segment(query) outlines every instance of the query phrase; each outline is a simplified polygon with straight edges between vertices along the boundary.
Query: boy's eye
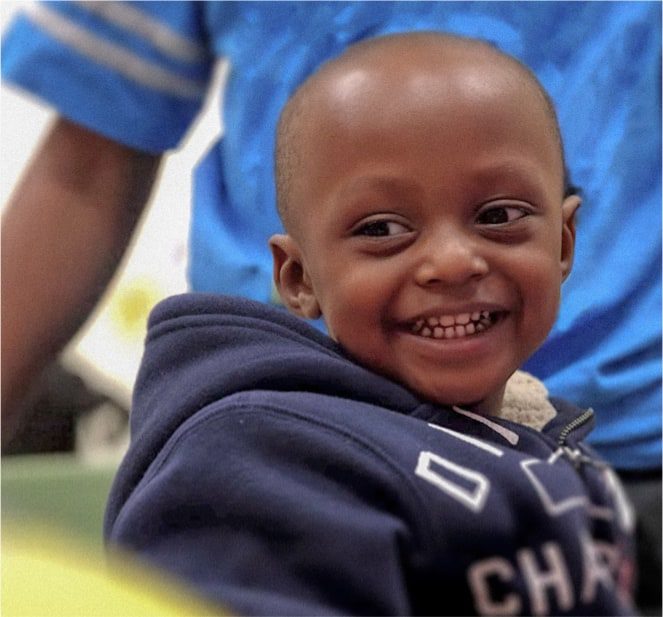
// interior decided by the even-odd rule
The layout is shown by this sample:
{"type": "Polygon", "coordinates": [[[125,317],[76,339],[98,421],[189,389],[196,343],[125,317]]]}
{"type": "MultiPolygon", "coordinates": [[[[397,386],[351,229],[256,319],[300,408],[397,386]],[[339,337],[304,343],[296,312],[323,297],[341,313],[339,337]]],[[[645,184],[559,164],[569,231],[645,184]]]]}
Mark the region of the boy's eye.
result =
{"type": "Polygon", "coordinates": [[[374,220],[366,223],[357,228],[353,233],[353,235],[358,235],[374,237],[387,237],[410,232],[411,230],[403,224],[392,220],[374,220]]]}
{"type": "Polygon", "coordinates": [[[524,208],[513,206],[494,206],[485,209],[480,212],[477,217],[476,222],[482,225],[501,225],[515,221],[528,215],[529,214],[524,208]]]}

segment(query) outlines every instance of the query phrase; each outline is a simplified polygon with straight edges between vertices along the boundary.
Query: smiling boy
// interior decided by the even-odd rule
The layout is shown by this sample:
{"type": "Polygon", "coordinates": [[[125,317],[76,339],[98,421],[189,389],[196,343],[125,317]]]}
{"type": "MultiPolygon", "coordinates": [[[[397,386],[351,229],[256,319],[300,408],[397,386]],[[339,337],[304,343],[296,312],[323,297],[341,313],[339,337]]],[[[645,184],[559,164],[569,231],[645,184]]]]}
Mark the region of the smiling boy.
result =
{"type": "Polygon", "coordinates": [[[280,156],[277,158],[277,179],[285,173],[297,177],[287,183],[279,181],[279,203],[290,235],[272,238],[277,286],[288,308],[310,319],[322,315],[331,336],[359,362],[406,385],[428,399],[443,404],[464,404],[493,415],[499,408],[506,379],[543,343],[557,315],[561,283],[571,269],[575,231],[574,215],[580,201],[577,195],[564,196],[564,163],[554,111],[534,77],[514,61],[486,44],[425,34],[386,38],[356,46],[353,52],[322,70],[295,97],[281,122],[280,156]],[[293,159],[286,150],[297,150],[296,170],[279,169],[278,162],[293,159]]]}
{"type": "Polygon", "coordinates": [[[578,199],[567,187],[561,140],[552,105],[534,77],[523,66],[482,42],[430,33],[389,36],[359,44],[322,68],[293,95],[279,123],[276,158],[279,207],[287,233],[271,238],[275,281],[285,305],[300,317],[325,319],[329,338],[286,312],[240,299],[188,294],[164,302],[153,312],[132,414],[132,443],[112,491],[105,523],[108,539],[189,582],[204,595],[242,614],[631,614],[633,516],[613,472],[582,444],[593,415],[560,400],[549,401],[542,385],[520,375],[528,390],[518,393],[506,382],[546,337],[558,310],[561,283],[571,270],[578,199]]]}

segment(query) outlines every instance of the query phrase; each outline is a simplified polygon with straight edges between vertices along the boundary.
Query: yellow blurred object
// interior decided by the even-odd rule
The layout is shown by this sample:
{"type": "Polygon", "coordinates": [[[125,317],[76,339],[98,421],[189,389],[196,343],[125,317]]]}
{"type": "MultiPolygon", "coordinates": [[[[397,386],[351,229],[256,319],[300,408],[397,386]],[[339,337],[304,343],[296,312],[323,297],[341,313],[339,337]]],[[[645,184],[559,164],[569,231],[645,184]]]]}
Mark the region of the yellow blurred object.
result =
{"type": "Polygon", "coordinates": [[[164,296],[163,291],[159,289],[156,280],[142,275],[120,284],[111,296],[109,309],[113,326],[118,334],[129,339],[138,339],[142,342],[146,329],[147,319],[152,308],[164,296]]]}
{"type": "Polygon", "coordinates": [[[145,569],[124,556],[114,555],[107,563],[86,555],[84,545],[62,536],[57,536],[43,528],[28,528],[3,522],[2,553],[2,590],[1,613],[3,617],[168,617],[173,616],[186,617],[229,614],[191,596],[176,583],[155,571],[145,569]]]}

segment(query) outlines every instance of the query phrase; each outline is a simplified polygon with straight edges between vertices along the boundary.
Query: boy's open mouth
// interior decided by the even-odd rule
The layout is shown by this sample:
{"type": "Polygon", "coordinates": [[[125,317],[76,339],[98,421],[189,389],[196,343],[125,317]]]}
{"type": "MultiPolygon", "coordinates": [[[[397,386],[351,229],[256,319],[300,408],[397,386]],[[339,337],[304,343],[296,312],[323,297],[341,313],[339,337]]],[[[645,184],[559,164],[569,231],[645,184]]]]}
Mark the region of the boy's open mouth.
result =
{"type": "Polygon", "coordinates": [[[484,332],[493,326],[502,318],[505,313],[501,311],[489,311],[485,310],[471,313],[463,313],[455,315],[444,315],[419,319],[410,326],[411,333],[427,338],[442,339],[449,339],[462,338],[484,332]]]}

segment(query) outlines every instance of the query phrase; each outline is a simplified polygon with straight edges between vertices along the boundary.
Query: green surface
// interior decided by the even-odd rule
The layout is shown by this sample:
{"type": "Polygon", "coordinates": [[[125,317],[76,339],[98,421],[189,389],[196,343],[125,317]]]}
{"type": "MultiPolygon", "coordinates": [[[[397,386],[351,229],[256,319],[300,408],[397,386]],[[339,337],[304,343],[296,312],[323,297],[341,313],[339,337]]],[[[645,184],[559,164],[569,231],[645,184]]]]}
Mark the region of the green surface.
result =
{"type": "Polygon", "coordinates": [[[101,550],[103,545],[102,536],[103,516],[107,498],[116,469],[115,465],[96,466],[83,464],[72,455],[3,456],[1,473],[2,521],[11,523],[47,525],[67,534],[78,536],[95,550],[101,550]]]}

